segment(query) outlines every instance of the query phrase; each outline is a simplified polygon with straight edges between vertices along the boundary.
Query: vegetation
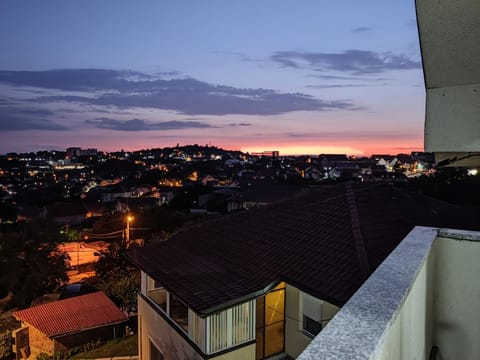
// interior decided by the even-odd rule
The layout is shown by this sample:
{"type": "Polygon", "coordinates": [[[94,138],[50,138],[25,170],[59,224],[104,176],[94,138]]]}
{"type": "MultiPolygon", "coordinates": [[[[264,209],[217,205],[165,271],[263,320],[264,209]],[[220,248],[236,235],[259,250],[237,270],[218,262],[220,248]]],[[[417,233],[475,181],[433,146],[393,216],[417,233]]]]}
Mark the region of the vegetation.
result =
{"type": "Polygon", "coordinates": [[[140,283],[140,274],[128,261],[125,256],[127,248],[124,242],[111,243],[106,251],[101,252],[98,262],[95,267],[96,271],[96,277],[88,279],[84,282],[88,285],[105,292],[116,304],[120,309],[130,314],[136,312],[136,298],[140,283]]]}
{"type": "Polygon", "coordinates": [[[96,349],[86,352],[80,353],[72,357],[72,359],[87,359],[108,358],[121,356],[138,355],[138,339],[136,335],[132,335],[124,338],[113,340],[108,342],[101,346],[96,349]]]}
{"type": "Polygon", "coordinates": [[[8,230],[3,230],[0,234],[0,278],[0,295],[13,294],[10,305],[22,308],[28,307],[35,298],[44,294],[55,291],[68,280],[66,273],[67,267],[66,262],[67,256],[57,252],[57,246],[59,242],[58,233],[56,227],[53,223],[43,220],[21,223],[8,230]]]}
{"type": "Polygon", "coordinates": [[[72,359],[72,356],[79,353],[92,351],[102,346],[104,344],[99,340],[93,341],[73,348],[65,352],[61,352],[51,356],[45,353],[41,353],[35,358],[38,360],[63,360],[72,359]]]}

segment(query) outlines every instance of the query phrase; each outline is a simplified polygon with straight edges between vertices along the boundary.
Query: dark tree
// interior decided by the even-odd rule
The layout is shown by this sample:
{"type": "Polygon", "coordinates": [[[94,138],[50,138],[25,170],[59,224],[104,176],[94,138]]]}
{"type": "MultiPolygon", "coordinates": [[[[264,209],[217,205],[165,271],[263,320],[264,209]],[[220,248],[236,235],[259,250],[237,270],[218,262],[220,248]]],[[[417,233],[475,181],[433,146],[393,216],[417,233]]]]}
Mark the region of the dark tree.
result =
{"type": "Polygon", "coordinates": [[[57,248],[59,239],[55,225],[45,221],[37,221],[28,223],[21,223],[16,230],[5,233],[0,233],[0,271],[2,275],[0,279],[0,285],[5,291],[12,292],[13,296],[11,306],[28,307],[33,299],[46,293],[54,291],[68,280],[66,273],[67,267],[66,263],[67,255],[58,253],[57,248]]]}

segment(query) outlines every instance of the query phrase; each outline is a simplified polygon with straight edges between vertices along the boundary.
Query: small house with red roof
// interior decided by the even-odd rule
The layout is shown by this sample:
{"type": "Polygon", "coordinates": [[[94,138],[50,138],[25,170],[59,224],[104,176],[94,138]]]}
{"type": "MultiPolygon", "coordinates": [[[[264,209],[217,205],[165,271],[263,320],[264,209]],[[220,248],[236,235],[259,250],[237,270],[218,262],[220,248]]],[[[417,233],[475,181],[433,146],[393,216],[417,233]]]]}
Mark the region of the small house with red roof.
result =
{"type": "Polygon", "coordinates": [[[103,292],[94,292],[86,295],[70,298],[36,306],[14,312],[14,316],[21,321],[22,328],[28,328],[28,343],[32,353],[41,352],[52,355],[92,341],[113,339],[123,336],[127,317],[103,292]]]}

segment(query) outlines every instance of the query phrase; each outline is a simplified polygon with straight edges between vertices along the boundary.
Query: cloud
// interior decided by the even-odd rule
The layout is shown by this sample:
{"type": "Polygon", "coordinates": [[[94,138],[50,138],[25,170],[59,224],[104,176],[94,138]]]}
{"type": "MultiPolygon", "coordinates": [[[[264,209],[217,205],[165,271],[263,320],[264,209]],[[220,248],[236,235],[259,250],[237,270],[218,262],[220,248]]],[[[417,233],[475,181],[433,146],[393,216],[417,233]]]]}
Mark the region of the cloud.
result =
{"type": "Polygon", "coordinates": [[[248,127],[253,125],[250,123],[231,123],[229,124],[228,125],[228,126],[235,127],[248,127]]]}
{"type": "Polygon", "coordinates": [[[374,29],[370,27],[356,27],[351,30],[351,32],[357,33],[361,33],[371,31],[374,29]]]}
{"type": "Polygon", "coordinates": [[[383,84],[376,85],[370,84],[335,84],[315,85],[306,85],[307,88],[319,89],[336,88],[343,88],[362,87],[380,86],[384,86],[388,84],[383,84]]]}
{"type": "Polygon", "coordinates": [[[371,51],[357,50],[349,50],[341,53],[332,53],[284,51],[277,52],[270,56],[271,60],[279,64],[284,67],[298,68],[305,68],[317,71],[337,71],[357,75],[375,74],[393,70],[408,70],[421,68],[421,62],[413,60],[403,54],[394,54],[390,52],[380,53],[371,51]]]}
{"type": "Polygon", "coordinates": [[[353,129],[349,130],[345,129],[342,129],[337,131],[311,132],[289,132],[282,134],[285,136],[291,138],[302,138],[331,139],[341,139],[350,138],[354,139],[383,138],[389,138],[394,139],[398,138],[402,139],[407,138],[413,138],[418,135],[415,130],[406,130],[393,132],[389,129],[380,129],[372,131],[353,129]]]}
{"type": "Polygon", "coordinates": [[[19,109],[15,107],[9,107],[0,106],[0,130],[5,131],[43,130],[50,130],[61,131],[68,130],[68,128],[62,125],[56,123],[46,117],[52,116],[55,114],[49,110],[28,108],[19,109]]]}
{"type": "Polygon", "coordinates": [[[0,71],[0,83],[5,83],[17,86],[27,86],[46,89],[69,91],[64,95],[53,94],[29,99],[33,101],[44,102],[59,101],[83,103],[94,105],[113,106],[124,108],[138,107],[170,110],[189,115],[223,115],[232,114],[255,115],[271,115],[297,111],[346,110],[356,109],[350,101],[324,101],[303,93],[283,93],[268,89],[259,88],[253,89],[249,88],[245,89],[207,83],[192,78],[162,79],[137,72],[93,69],[69,69],[67,70],[33,71],[0,71]],[[71,91],[82,92],[72,95],[71,91]]]}
{"type": "Polygon", "coordinates": [[[305,76],[310,77],[317,78],[327,80],[359,80],[363,81],[366,79],[363,77],[343,76],[328,75],[314,74],[310,74],[305,76]]]}
{"type": "Polygon", "coordinates": [[[212,51],[211,53],[215,54],[233,56],[238,58],[242,61],[247,62],[258,62],[260,63],[266,61],[262,59],[256,59],[252,58],[246,54],[241,52],[227,51],[212,51]]]}
{"type": "Polygon", "coordinates": [[[119,120],[107,118],[99,118],[94,120],[86,120],[85,122],[97,128],[121,131],[141,131],[164,130],[172,130],[192,128],[211,128],[211,125],[201,122],[196,122],[176,120],[152,123],[141,119],[123,120],[119,120]]]}

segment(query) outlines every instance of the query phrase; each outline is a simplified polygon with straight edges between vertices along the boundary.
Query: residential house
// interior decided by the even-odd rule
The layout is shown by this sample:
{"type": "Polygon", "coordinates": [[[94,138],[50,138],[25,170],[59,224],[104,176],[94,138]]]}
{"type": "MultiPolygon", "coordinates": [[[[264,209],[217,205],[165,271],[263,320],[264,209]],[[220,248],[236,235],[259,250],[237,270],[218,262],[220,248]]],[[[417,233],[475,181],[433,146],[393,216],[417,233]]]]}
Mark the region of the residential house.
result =
{"type": "Polygon", "coordinates": [[[63,352],[76,346],[99,340],[115,339],[123,336],[127,318],[109,298],[101,291],[80,296],[56,301],[14,312],[14,316],[21,322],[22,329],[28,328],[28,345],[32,354],[44,353],[50,355],[63,352]]]}
{"type": "Polygon", "coordinates": [[[141,359],[261,359],[276,356],[297,357],[413,227],[417,223],[428,225],[439,224],[480,228],[476,216],[480,215],[434,200],[384,185],[364,185],[347,183],[323,188],[287,201],[214,220],[180,232],[167,241],[130,251],[128,257],[141,271],[141,291],[138,298],[139,322],[139,351],[141,359]]]}

